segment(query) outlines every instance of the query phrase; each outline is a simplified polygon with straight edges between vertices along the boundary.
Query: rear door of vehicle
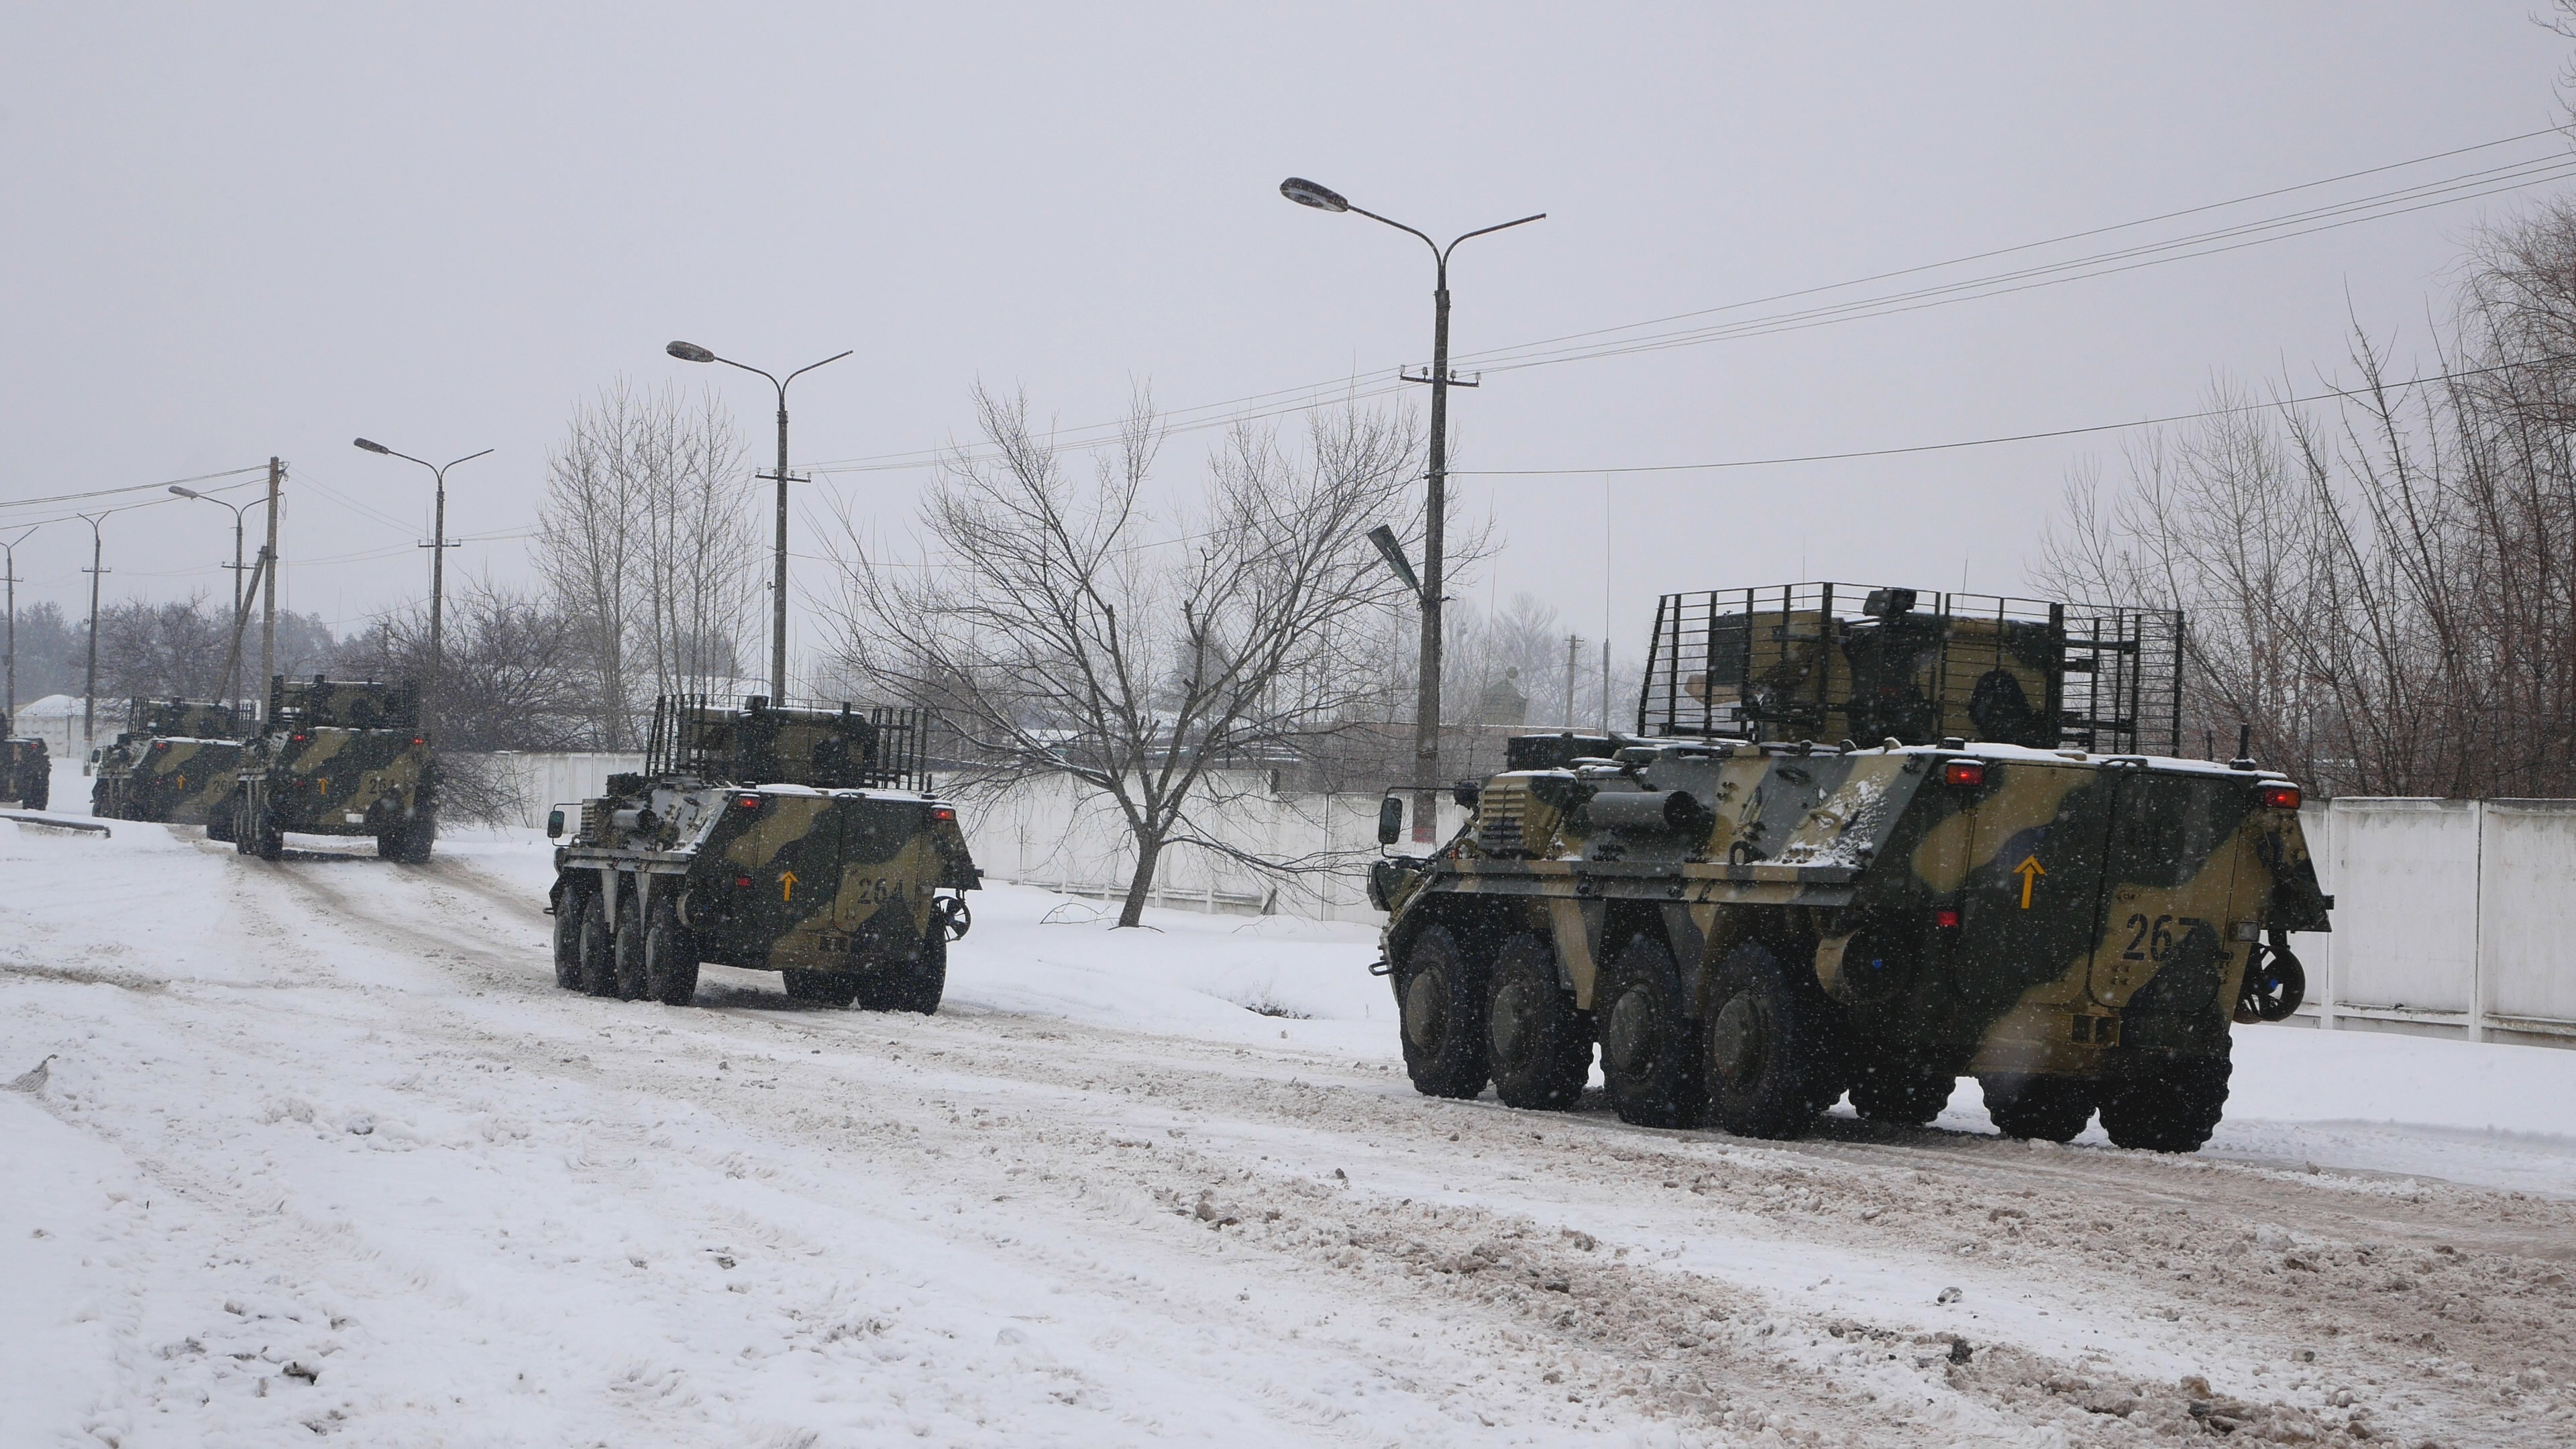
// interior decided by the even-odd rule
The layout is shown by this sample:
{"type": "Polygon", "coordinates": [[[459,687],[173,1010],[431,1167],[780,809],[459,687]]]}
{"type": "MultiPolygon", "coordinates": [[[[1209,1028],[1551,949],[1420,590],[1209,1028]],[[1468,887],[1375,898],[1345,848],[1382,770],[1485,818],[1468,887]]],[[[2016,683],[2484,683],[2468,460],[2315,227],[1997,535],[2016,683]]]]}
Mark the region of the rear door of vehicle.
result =
{"type": "Polygon", "coordinates": [[[2103,903],[2089,979],[2090,995],[2103,1006],[2121,1007],[2141,998],[2147,1007],[2185,1013],[2206,1009],[2215,1000],[2236,947],[2229,938],[2238,851],[2234,841],[2251,799],[2248,780],[2208,771],[2183,772],[2133,768],[2116,771],[2118,786],[2105,855],[2103,903]]]}
{"type": "Polygon", "coordinates": [[[833,930],[853,957],[908,959],[919,936],[929,894],[940,878],[941,861],[928,828],[928,804],[914,799],[852,796],[836,801],[835,813],[840,833],[841,877],[832,917],[833,930]]]}
{"type": "Polygon", "coordinates": [[[1978,801],[1967,872],[1960,892],[1961,938],[1966,947],[1953,961],[1955,996],[1967,1018],[1959,1024],[1975,1037],[2019,1007],[2078,999],[2097,941],[2106,847],[2117,811],[2116,776],[2088,763],[2012,759],[1989,761],[1988,785],[1978,801]]]}

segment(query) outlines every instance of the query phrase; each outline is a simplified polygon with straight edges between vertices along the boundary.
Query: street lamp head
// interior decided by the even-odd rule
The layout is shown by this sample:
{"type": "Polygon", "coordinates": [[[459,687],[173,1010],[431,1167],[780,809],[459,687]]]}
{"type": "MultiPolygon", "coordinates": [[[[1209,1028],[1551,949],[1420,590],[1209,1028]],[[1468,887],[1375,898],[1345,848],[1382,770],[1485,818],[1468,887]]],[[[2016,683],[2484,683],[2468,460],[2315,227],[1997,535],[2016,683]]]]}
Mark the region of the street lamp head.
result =
{"type": "Polygon", "coordinates": [[[168,492],[184,498],[195,499],[204,496],[196,491],[183,486],[174,484],[169,486],[168,492]]]}
{"type": "Polygon", "coordinates": [[[353,440],[354,446],[367,451],[380,454],[390,454],[392,450],[381,444],[362,437],[353,440]]]}
{"type": "Polygon", "coordinates": [[[1343,213],[1350,210],[1349,204],[1343,196],[1327,187],[1303,178],[1291,176],[1280,184],[1281,195],[1301,205],[1334,213],[1343,213]]]}
{"type": "Polygon", "coordinates": [[[672,341],[666,345],[666,353],[674,358],[695,363],[707,363],[717,360],[715,354],[708,349],[686,341],[672,341]]]}

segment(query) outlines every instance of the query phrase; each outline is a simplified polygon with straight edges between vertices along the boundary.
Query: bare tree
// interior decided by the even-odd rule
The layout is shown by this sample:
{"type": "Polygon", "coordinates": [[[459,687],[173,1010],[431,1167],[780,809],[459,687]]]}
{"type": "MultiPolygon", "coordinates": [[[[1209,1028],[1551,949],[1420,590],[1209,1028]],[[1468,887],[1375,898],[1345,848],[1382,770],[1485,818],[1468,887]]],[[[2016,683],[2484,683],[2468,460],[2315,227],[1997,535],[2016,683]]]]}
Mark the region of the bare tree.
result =
{"type": "Polygon", "coordinates": [[[540,510],[537,559],[548,586],[572,621],[592,693],[592,735],[607,750],[631,747],[639,684],[646,693],[700,692],[733,675],[735,640],[750,606],[756,529],[743,492],[742,444],[730,417],[708,393],[687,400],[674,386],[641,393],[621,378],[576,411],[563,442],[550,457],[548,491],[540,510]]]}
{"type": "Polygon", "coordinates": [[[1055,451],[1031,428],[1024,398],[976,394],[985,452],[956,454],[924,502],[920,527],[928,550],[918,563],[872,557],[852,528],[837,619],[847,667],[892,697],[935,704],[961,733],[987,786],[1043,776],[1070,777],[1116,806],[1137,855],[1118,924],[1138,925],[1163,850],[1184,841],[1273,872],[1316,864],[1257,857],[1225,845],[1194,819],[1223,805],[1217,772],[1230,765],[1265,766],[1294,759],[1341,728],[1378,683],[1349,665],[1402,592],[1365,538],[1369,528],[1396,516],[1419,466],[1419,440],[1408,421],[1353,411],[1318,419],[1294,457],[1269,432],[1237,429],[1211,457],[1201,498],[1163,520],[1148,512],[1144,494],[1164,435],[1148,401],[1139,396],[1115,453],[1102,458],[1087,488],[1068,480],[1055,451]]]}

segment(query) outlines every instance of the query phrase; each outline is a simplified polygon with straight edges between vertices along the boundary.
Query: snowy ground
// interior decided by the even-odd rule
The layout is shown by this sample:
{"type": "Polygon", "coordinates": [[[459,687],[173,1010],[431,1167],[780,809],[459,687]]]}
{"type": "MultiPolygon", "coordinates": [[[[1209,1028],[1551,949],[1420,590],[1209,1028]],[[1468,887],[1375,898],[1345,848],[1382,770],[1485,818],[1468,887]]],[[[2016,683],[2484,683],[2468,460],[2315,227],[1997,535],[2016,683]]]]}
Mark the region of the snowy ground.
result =
{"type": "Polygon", "coordinates": [[[771,977],[712,968],[691,1009],[578,998],[551,985],[540,839],[448,839],[429,867],[388,867],[362,842],[318,842],[264,865],[177,829],[118,823],[112,839],[0,824],[0,1082],[54,1054],[45,1084],[0,1098],[0,1443],[264,1446],[324,1434],[372,1444],[1355,1443],[2121,1443],[2235,1427],[2238,1437],[2556,1444],[2575,1438],[2576,1052],[2273,1029],[2242,1032],[2232,1114],[2208,1152],[2189,1160],[1995,1138],[1968,1082],[1935,1130],[1885,1131],[1840,1115],[1797,1145],[1631,1129],[1600,1109],[1544,1115],[1417,1097],[1404,1080],[1368,930],[1279,920],[1158,913],[1155,932],[1107,932],[1096,906],[1018,887],[984,892],[936,1018],[792,1006],[771,977]]]}

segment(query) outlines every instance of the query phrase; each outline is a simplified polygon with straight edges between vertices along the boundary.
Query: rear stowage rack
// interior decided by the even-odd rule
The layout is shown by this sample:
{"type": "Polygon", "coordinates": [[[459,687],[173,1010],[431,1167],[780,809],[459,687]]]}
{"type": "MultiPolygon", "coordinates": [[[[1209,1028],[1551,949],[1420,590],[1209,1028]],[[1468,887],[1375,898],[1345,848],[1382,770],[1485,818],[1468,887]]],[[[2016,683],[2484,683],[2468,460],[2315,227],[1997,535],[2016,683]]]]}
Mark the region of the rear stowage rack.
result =
{"type": "Polygon", "coordinates": [[[882,788],[927,790],[931,783],[922,767],[928,711],[918,708],[792,702],[783,705],[752,695],[738,708],[712,705],[706,696],[671,695],[659,698],[647,744],[645,773],[650,776],[685,775],[714,784],[794,784],[820,788],[882,788]]]}
{"type": "Polygon", "coordinates": [[[1660,601],[1639,703],[1638,734],[1650,736],[1723,736],[1928,744],[1950,737],[2110,753],[2179,752],[2183,615],[2175,610],[2087,605],[1829,583],[1808,583],[1664,595],[1660,601]]]}

